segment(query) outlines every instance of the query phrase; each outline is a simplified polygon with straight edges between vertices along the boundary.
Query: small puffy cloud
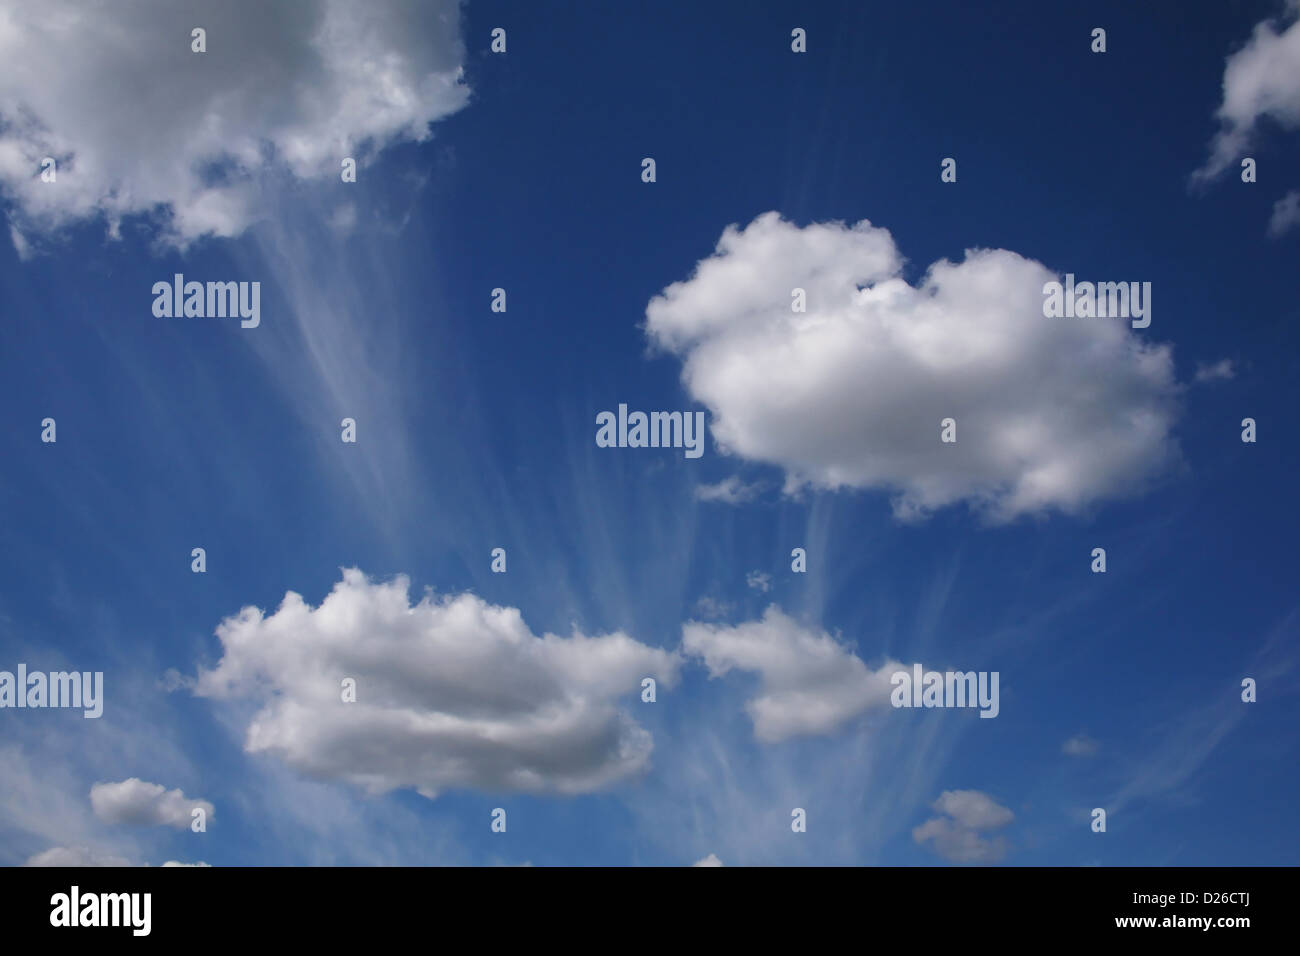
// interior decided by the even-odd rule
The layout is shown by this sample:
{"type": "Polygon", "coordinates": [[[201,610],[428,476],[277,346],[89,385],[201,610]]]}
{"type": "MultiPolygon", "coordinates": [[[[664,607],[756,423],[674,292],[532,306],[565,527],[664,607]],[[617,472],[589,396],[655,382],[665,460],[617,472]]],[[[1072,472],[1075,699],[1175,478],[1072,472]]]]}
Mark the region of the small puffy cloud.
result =
{"type": "Polygon", "coordinates": [[[913,829],[914,842],[922,845],[929,843],[932,850],[944,859],[957,863],[996,863],[1006,855],[1006,841],[1000,837],[990,839],[973,830],[961,826],[948,818],[937,817],[913,829]]]}
{"type": "Polygon", "coordinates": [[[1007,848],[1006,841],[1001,837],[988,837],[985,832],[1000,829],[1014,820],[1014,814],[980,791],[968,790],[944,791],[931,807],[942,815],[931,819],[913,829],[913,839],[920,845],[928,844],[935,853],[952,862],[963,863],[992,863],[1004,858],[1007,848]]]}
{"type": "Polygon", "coordinates": [[[765,593],[772,589],[772,576],[768,573],[755,570],[748,573],[746,577],[746,583],[749,588],[765,593]]]}
{"type": "Polygon", "coordinates": [[[1281,199],[1276,202],[1273,208],[1268,228],[1268,234],[1275,238],[1280,237],[1300,223],[1300,191],[1293,190],[1289,192],[1281,199]]]}
{"type": "Polygon", "coordinates": [[[1198,363],[1194,378],[1197,384],[1217,381],[1229,380],[1235,377],[1235,365],[1231,359],[1223,359],[1211,364],[1198,363]]]}
{"type": "Polygon", "coordinates": [[[999,805],[985,793],[973,790],[944,791],[932,806],[936,810],[950,817],[961,826],[975,830],[995,829],[1006,825],[1014,819],[1012,812],[1006,808],[999,805]]]}
{"type": "Polygon", "coordinates": [[[0,185],[23,229],[11,234],[21,255],[31,232],[103,215],[113,235],[124,217],[160,213],[169,239],[182,243],[202,235],[233,236],[257,218],[265,191],[283,188],[290,180],[338,181],[343,157],[354,157],[361,166],[390,143],[427,140],[431,123],[460,109],[469,98],[462,80],[458,4],[453,0],[354,3],[349,0],[233,0],[201,6],[164,0],[127,0],[113,5],[47,0],[41,4],[5,4],[0,16],[0,185]],[[191,30],[200,25],[207,31],[205,53],[191,51],[191,30]],[[40,174],[44,157],[57,160],[56,181],[43,183],[40,174]]]}
{"type": "Polygon", "coordinates": [[[704,858],[691,865],[697,867],[722,867],[724,864],[715,854],[711,853],[704,858]]]}
{"type": "Polygon", "coordinates": [[[1084,734],[1078,734],[1065,741],[1062,746],[1062,753],[1073,756],[1089,757],[1096,754],[1099,748],[1098,742],[1084,734]]]}
{"type": "Polygon", "coordinates": [[[195,684],[194,678],[181,674],[176,668],[168,668],[158,682],[158,686],[166,693],[173,693],[180,690],[193,691],[195,684]]]}
{"type": "Polygon", "coordinates": [[[517,609],[492,605],[469,593],[410,603],[405,575],[386,583],[372,582],[359,570],[349,569],[317,608],[290,591],[273,615],[249,606],[216,628],[225,653],[215,668],[200,673],[196,694],[215,699],[252,700],[259,709],[247,725],[246,751],[274,755],[299,772],[315,778],[345,780],[377,793],[408,786],[431,798],[447,788],[575,794],[593,791],[645,768],[653,745],[650,735],[618,707],[618,700],[639,694],[641,679],[650,675],[669,687],[675,683],[680,663],[676,654],[645,645],[620,632],[600,636],[533,634],[517,609]],[[355,680],[355,702],[342,702],[343,680],[355,680]]]}
{"type": "Polygon", "coordinates": [[[180,789],[166,790],[162,785],[143,781],[138,778],[131,778],[117,783],[95,783],[90,790],[90,798],[93,811],[100,820],[108,823],[138,825],[157,825],[185,829],[190,827],[194,809],[202,809],[207,819],[211,820],[215,812],[212,803],[199,799],[187,799],[180,789]]]}
{"type": "Polygon", "coordinates": [[[30,857],[23,865],[33,867],[129,867],[138,865],[126,858],[109,853],[105,853],[83,846],[73,847],[54,847],[30,857]]]}
{"type": "Polygon", "coordinates": [[[1257,23],[1247,43],[1227,58],[1222,82],[1223,96],[1216,115],[1220,128],[1210,145],[1210,154],[1204,166],[1193,175],[1199,181],[1211,179],[1239,162],[1252,140],[1253,134],[1260,120],[1266,116],[1286,129],[1300,128],[1300,18],[1300,1],[1289,0],[1282,17],[1257,23]]]}
{"type": "Polygon", "coordinates": [[[795,736],[827,733],[872,708],[889,706],[891,675],[904,665],[888,660],[879,670],[871,671],[858,656],[828,634],[804,627],[773,604],[761,619],[730,626],[689,622],[683,627],[682,648],[687,655],[702,658],[712,679],[734,670],[757,673],[761,680],[760,692],[746,703],[746,710],[753,722],[756,737],[765,742],[777,742],[795,736]]]}
{"type": "Polygon", "coordinates": [[[901,278],[902,256],[889,232],[866,221],[818,223],[801,228],[769,211],[745,227],[727,226],[713,255],[699,263],[690,279],[672,284],[647,304],[646,333],[653,344],[681,358],[683,383],[692,398],[709,407],[714,442],[726,453],[784,469],[787,494],[803,488],[887,490],[899,518],[920,517],[931,510],[965,501],[997,521],[1055,509],[1076,513],[1097,500],[1133,494],[1180,456],[1171,432],[1179,397],[1170,349],[1136,333],[1124,318],[1045,318],[1043,286],[1060,278],[1041,264],[1006,250],[968,250],[962,262],[936,261],[916,287],[901,278]],[[940,442],[940,422],[949,416],[957,419],[957,443],[940,442]],[[807,291],[807,313],[791,311],[793,288],[807,291]]]}
{"type": "Polygon", "coordinates": [[[160,865],[165,868],[172,867],[197,867],[210,868],[212,865],[202,861],[191,863],[172,861],[167,861],[160,865]]]}
{"type": "Polygon", "coordinates": [[[735,609],[733,604],[709,595],[703,595],[696,601],[693,612],[696,618],[707,620],[713,620],[728,616],[735,609]]]}
{"type": "Polygon", "coordinates": [[[695,488],[695,496],[698,501],[712,501],[730,504],[742,504],[755,499],[762,489],[760,483],[747,484],[741,481],[738,476],[733,475],[713,485],[700,485],[695,488]]]}

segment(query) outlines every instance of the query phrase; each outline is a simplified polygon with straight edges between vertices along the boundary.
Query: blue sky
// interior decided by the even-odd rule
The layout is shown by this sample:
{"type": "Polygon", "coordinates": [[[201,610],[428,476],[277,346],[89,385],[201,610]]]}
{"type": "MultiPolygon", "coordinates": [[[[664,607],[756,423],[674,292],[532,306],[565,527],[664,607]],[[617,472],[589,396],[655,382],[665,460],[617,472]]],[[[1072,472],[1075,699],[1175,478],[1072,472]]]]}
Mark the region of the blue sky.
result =
{"type": "Polygon", "coordinates": [[[110,22],[71,3],[67,20],[0,4],[0,178],[10,241],[0,245],[0,398],[6,411],[0,531],[0,669],[103,671],[105,712],[0,709],[0,862],[550,865],[828,864],[1239,865],[1297,863],[1297,510],[1294,505],[1297,241],[1285,203],[1300,186],[1300,28],[1288,4],[923,5],[671,3],[633,12],[608,4],[347,5],[284,3],[272,20],[254,4],[158,6],[141,0],[110,22]],[[1035,316],[1043,274],[1152,283],[1152,324],[1035,316]],[[1000,711],[895,709],[880,696],[893,665],[1000,673],[1000,711]],[[618,408],[706,412],[706,451],[596,447],[596,414],[618,408]],[[152,286],[178,273],[197,281],[260,281],[261,322],[154,316],[152,286]],[[196,800],[211,810],[206,833],[171,811],[196,800]],[[945,449],[931,402],[957,418],[958,443],[945,449]],[[810,289],[809,322],[791,314],[789,288],[810,289]],[[358,703],[336,700],[341,676],[356,677],[358,703]],[[57,182],[40,182],[42,155],[59,159],[57,182]],[[340,181],[343,156],[360,158],[356,183],[340,181]],[[191,51],[190,27],[207,25],[206,52],[191,51]],[[655,703],[641,701],[641,676],[659,678],[655,703]],[[1241,181],[1240,157],[1257,160],[1257,182],[1241,181]],[[957,159],[957,182],[940,182],[943,158],[957,159]],[[931,263],[957,265],[923,290],[931,263]]]}

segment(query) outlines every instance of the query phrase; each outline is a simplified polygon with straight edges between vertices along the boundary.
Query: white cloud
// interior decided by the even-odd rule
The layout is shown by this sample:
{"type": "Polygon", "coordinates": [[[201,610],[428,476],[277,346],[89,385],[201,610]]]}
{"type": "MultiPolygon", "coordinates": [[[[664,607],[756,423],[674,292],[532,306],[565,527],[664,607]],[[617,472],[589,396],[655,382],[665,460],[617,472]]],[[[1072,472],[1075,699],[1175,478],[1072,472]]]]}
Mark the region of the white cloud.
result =
{"type": "MultiPolygon", "coordinates": [[[[72,847],[54,847],[30,857],[21,865],[31,867],[132,867],[147,866],[147,863],[139,863],[128,858],[86,846],[79,845],[72,847]]],[[[205,862],[188,863],[176,861],[167,861],[160,865],[164,867],[211,867],[205,862]]]]}
{"type": "Polygon", "coordinates": [[[794,736],[826,733],[873,707],[889,707],[890,676],[904,665],[889,660],[873,672],[855,654],[828,634],[805,628],[774,605],[768,608],[762,619],[731,626],[689,622],[683,627],[682,648],[686,654],[703,658],[711,677],[721,677],[733,669],[760,674],[762,685],[759,695],[746,702],[746,710],[753,722],[756,737],[766,742],[777,742],[794,736]]]}
{"type": "Polygon", "coordinates": [[[1062,746],[1063,753],[1073,756],[1091,757],[1097,753],[1099,746],[1097,742],[1085,734],[1078,734],[1066,740],[1062,746]]]}
{"type": "Polygon", "coordinates": [[[273,754],[309,777],[346,780],[376,792],[411,786],[430,798],[446,788],[565,793],[589,792],[645,768],[653,745],[649,734],[615,706],[618,699],[638,696],[643,676],[673,686],[680,663],[676,654],[644,645],[620,632],[597,637],[533,635],[517,609],[491,605],[470,593],[409,603],[407,578],[377,584],[351,568],[316,609],[290,591],[272,616],[250,606],[216,628],[225,654],[214,670],[200,672],[197,695],[221,699],[250,698],[261,707],[246,728],[246,750],[273,754]],[[356,703],[343,703],[340,688],[344,677],[356,680],[356,703]]]}
{"type": "Polygon", "coordinates": [[[696,499],[702,501],[713,501],[731,504],[741,504],[754,500],[762,489],[761,483],[747,484],[741,481],[738,476],[733,475],[715,484],[697,486],[695,490],[696,499]]]}
{"type": "MultiPolygon", "coordinates": [[[[156,689],[154,661],[132,657],[135,667],[123,668],[114,683],[118,704],[90,729],[67,722],[9,722],[0,752],[0,865],[17,865],[48,848],[93,848],[90,855],[135,861],[145,859],[153,837],[148,830],[129,827],[106,827],[94,812],[87,793],[96,781],[119,779],[122,767],[151,766],[165,779],[197,779],[203,772],[193,764],[193,746],[186,750],[174,714],[156,689]]],[[[49,669],[72,669],[72,664],[57,657],[49,662],[49,669]]]]}
{"type": "Polygon", "coordinates": [[[30,857],[23,865],[34,867],[129,867],[139,865],[123,857],[98,851],[85,846],[54,847],[30,857]]]}
{"type": "Polygon", "coordinates": [[[199,799],[187,799],[180,789],[167,791],[162,785],[143,781],[135,777],[116,783],[96,783],[90,789],[90,801],[95,814],[101,821],[118,824],[170,826],[179,829],[187,829],[191,826],[193,810],[202,808],[209,822],[213,819],[215,811],[211,802],[199,799]]]}
{"type": "Polygon", "coordinates": [[[1000,837],[989,839],[975,831],[961,826],[948,818],[939,817],[930,820],[913,830],[913,839],[919,844],[931,843],[932,850],[945,859],[959,863],[994,863],[1002,859],[1007,851],[1006,842],[1000,837]]]}
{"type": "Polygon", "coordinates": [[[1179,397],[1170,350],[1135,335],[1124,319],[1050,319],[1043,316],[1043,285],[1057,277],[1042,265],[1008,250],[969,250],[961,263],[935,262],[918,288],[901,279],[902,258],[888,231],[868,224],[821,223],[799,228],[769,211],[743,229],[729,225],[712,256],[700,262],[691,279],[670,285],[647,305],[647,334],[654,344],[681,356],[684,387],[711,411],[713,437],[722,451],[784,468],[788,494],[802,487],[890,489],[900,518],[966,500],[997,521],[1052,509],[1074,512],[1099,499],[1133,493],[1179,455],[1170,433],[1179,397]],[[949,416],[958,421],[957,443],[940,442],[940,421],[949,416]],[[808,312],[791,312],[791,289],[806,289],[808,312]]]}
{"type": "Polygon", "coordinates": [[[704,858],[692,864],[695,867],[721,867],[725,864],[714,854],[710,853],[704,858]]]}
{"type": "Polygon", "coordinates": [[[1006,855],[1007,843],[1002,837],[987,838],[983,832],[1000,829],[1014,820],[1014,814],[982,792],[973,790],[944,791],[931,807],[943,815],[929,820],[913,829],[913,839],[919,844],[930,843],[935,853],[952,862],[965,863],[995,863],[1006,855]]]}
{"type": "Polygon", "coordinates": [[[772,589],[772,576],[768,573],[755,570],[746,574],[746,583],[749,588],[757,590],[761,593],[766,593],[772,589]]]}
{"type": "Polygon", "coordinates": [[[697,618],[708,619],[716,619],[728,616],[735,607],[732,603],[721,600],[710,595],[703,595],[696,602],[694,606],[694,613],[697,618]]]}
{"type": "Polygon", "coordinates": [[[1204,383],[1214,381],[1229,380],[1235,377],[1235,366],[1233,361],[1229,359],[1222,359],[1211,364],[1198,363],[1194,377],[1195,383],[1204,383]]]}
{"type": "Polygon", "coordinates": [[[1286,13],[1277,20],[1267,20],[1256,24],[1248,43],[1227,58],[1223,78],[1223,99],[1215,115],[1221,126],[1210,146],[1210,155],[1205,165],[1193,175],[1196,180],[1210,179],[1239,162],[1250,143],[1258,121],[1267,116],[1285,128],[1300,128],[1300,20],[1294,18],[1300,11],[1300,0],[1288,0],[1286,13]]]}
{"type": "Polygon", "coordinates": [[[114,235],[122,218],[133,214],[167,212],[167,235],[181,243],[205,234],[235,236],[255,219],[266,191],[285,188],[289,176],[338,186],[342,158],[355,157],[361,165],[391,142],[428,139],[429,124],[461,108],[469,98],[461,74],[458,4],[454,1],[353,3],[348,0],[238,0],[202,5],[160,0],[126,0],[108,5],[51,0],[39,5],[7,4],[0,16],[0,188],[15,203],[23,234],[102,214],[114,235]],[[192,53],[190,33],[198,25],[207,30],[207,53],[192,53]],[[44,156],[58,159],[56,182],[42,182],[39,173],[44,156]]]}
{"type": "Polygon", "coordinates": [[[32,258],[33,254],[29,243],[27,239],[21,231],[15,226],[10,224],[10,238],[16,253],[20,261],[26,261],[32,258]]]}
{"type": "Polygon", "coordinates": [[[173,693],[180,690],[193,690],[195,683],[194,678],[182,674],[175,668],[168,668],[159,680],[158,685],[165,693],[173,693]]]}
{"type": "Polygon", "coordinates": [[[950,817],[957,823],[966,828],[979,830],[1000,828],[1013,820],[1014,816],[1010,810],[997,804],[991,797],[979,791],[971,790],[953,790],[943,792],[933,805],[934,809],[950,817]]]}
{"type": "Polygon", "coordinates": [[[1292,190],[1281,199],[1276,202],[1273,208],[1268,228],[1268,233],[1271,237],[1278,238],[1300,223],[1300,191],[1292,190]]]}

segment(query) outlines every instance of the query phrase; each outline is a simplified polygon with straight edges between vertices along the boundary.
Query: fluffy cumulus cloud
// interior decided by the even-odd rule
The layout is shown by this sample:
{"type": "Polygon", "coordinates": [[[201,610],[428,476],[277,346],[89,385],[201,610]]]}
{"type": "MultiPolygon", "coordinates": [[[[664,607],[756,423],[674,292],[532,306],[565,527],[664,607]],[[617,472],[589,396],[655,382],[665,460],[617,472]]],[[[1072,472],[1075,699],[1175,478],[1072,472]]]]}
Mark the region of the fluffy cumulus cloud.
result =
{"type": "Polygon", "coordinates": [[[1015,815],[983,792],[972,790],[944,791],[931,807],[942,814],[913,829],[913,839],[919,844],[928,844],[935,853],[952,862],[965,863],[993,863],[1003,858],[1008,850],[1004,837],[989,835],[991,831],[1001,829],[1013,821],[1015,815]]]}
{"type": "Polygon", "coordinates": [[[720,677],[733,670],[759,674],[762,683],[758,695],[746,702],[746,710],[753,722],[756,737],[765,742],[778,742],[795,736],[827,733],[872,708],[889,706],[890,676],[904,666],[890,660],[873,672],[858,656],[827,633],[806,628],[774,606],[769,607],[761,619],[730,626],[690,622],[683,627],[682,648],[689,655],[702,658],[711,677],[720,677]]]}
{"type": "Polygon", "coordinates": [[[233,0],[204,4],[158,0],[124,0],[110,4],[49,0],[40,4],[5,4],[0,15],[0,188],[16,207],[10,234],[21,254],[27,252],[30,236],[81,218],[103,215],[112,231],[126,215],[161,213],[169,237],[182,242],[205,234],[227,236],[239,233],[255,218],[264,192],[294,178],[338,181],[343,157],[355,157],[360,165],[390,142],[427,139],[430,123],[463,107],[469,94],[462,81],[458,4],[453,0],[387,0],[357,4],[348,0],[233,0]],[[206,29],[206,53],[191,52],[191,30],[206,29]],[[41,181],[43,158],[58,160],[55,183],[41,181]]]}
{"type": "Polygon", "coordinates": [[[189,828],[193,819],[193,810],[203,809],[205,820],[212,820],[215,812],[212,804],[206,800],[186,798],[180,789],[166,790],[162,785],[143,781],[135,777],[116,783],[95,783],[90,790],[91,804],[95,814],[101,821],[118,824],[170,826],[179,829],[189,828]]]}
{"type": "Polygon", "coordinates": [[[1201,181],[1212,178],[1240,161],[1261,119],[1267,117],[1285,129],[1300,129],[1300,0],[1288,0],[1279,18],[1258,23],[1245,45],[1227,58],[1224,71],[1222,101],[1216,114],[1220,127],[1210,146],[1210,154],[1205,165],[1194,176],[1201,181]]]}
{"type": "Polygon", "coordinates": [[[694,867],[721,867],[724,865],[720,859],[713,852],[693,864],[694,867]]]}
{"type": "Polygon", "coordinates": [[[693,397],[711,409],[713,435],[722,451],[784,468],[787,493],[804,486],[891,490],[897,515],[912,517],[965,500],[997,521],[1053,509],[1074,512],[1099,499],[1132,493],[1179,456],[1170,432],[1179,405],[1171,352],[1119,318],[1046,318],[1043,285],[1059,278],[1041,264],[1006,250],[969,250],[962,262],[935,262],[917,287],[901,278],[902,257],[888,230],[869,224],[819,223],[800,228],[769,211],[744,228],[727,227],[713,255],[699,263],[692,277],[669,286],[648,304],[646,330],[652,343],[681,357],[683,383],[693,397]],[[940,422],[957,419],[957,443],[940,442],[940,422]],[[807,312],[793,311],[793,289],[805,290],[807,312]]]}
{"type": "Polygon", "coordinates": [[[290,591],[273,615],[249,606],[216,628],[225,653],[215,668],[200,672],[196,694],[215,699],[251,699],[258,708],[247,726],[246,750],[270,754],[313,778],[347,780],[377,793],[408,786],[431,798],[448,788],[564,793],[589,792],[635,773],[648,764],[652,737],[617,706],[621,700],[638,699],[641,679],[651,676],[671,688],[680,666],[676,654],[647,646],[620,632],[601,636],[533,634],[516,609],[491,605],[472,594],[424,598],[412,607],[405,576],[382,584],[351,568],[317,608],[290,591]],[[355,702],[344,702],[344,680],[355,680],[355,702]]]}

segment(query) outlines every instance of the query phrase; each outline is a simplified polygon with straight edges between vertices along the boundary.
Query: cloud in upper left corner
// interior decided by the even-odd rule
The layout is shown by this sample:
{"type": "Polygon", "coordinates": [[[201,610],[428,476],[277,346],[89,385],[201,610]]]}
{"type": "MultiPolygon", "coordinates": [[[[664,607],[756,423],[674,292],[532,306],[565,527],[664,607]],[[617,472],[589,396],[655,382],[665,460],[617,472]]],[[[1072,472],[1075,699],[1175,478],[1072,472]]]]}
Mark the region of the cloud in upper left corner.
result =
{"type": "Polygon", "coordinates": [[[180,246],[203,235],[236,236],[254,221],[268,185],[286,178],[325,180],[339,176],[343,157],[355,157],[360,166],[389,144],[429,139],[430,124],[464,107],[470,95],[462,74],[463,53],[457,0],[351,2],[347,0],[227,0],[218,4],[177,3],[172,0],[124,0],[110,5],[50,0],[41,4],[8,3],[0,10],[0,190],[10,206],[11,234],[21,255],[33,236],[102,215],[111,235],[129,215],[154,215],[164,237],[180,246]],[[55,182],[43,182],[40,174],[45,156],[57,160],[55,182]],[[206,30],[206,52],[191,51],[193,29],[206,30]]]}

